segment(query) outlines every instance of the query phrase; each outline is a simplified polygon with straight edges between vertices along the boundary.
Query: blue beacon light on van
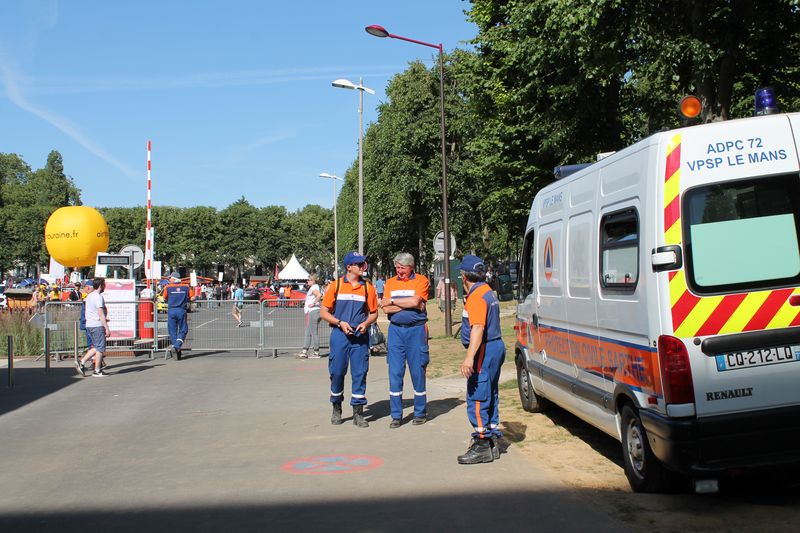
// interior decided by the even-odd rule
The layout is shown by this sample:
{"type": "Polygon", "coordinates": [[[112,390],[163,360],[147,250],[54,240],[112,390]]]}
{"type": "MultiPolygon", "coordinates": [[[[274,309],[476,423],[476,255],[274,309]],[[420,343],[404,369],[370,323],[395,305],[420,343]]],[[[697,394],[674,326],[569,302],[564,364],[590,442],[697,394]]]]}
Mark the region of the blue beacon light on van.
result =
{"type": "Polygon", "coordinates": [[[755,116],[775,114],[779,112],[777,105],[777,101],[773,87],[764,87],[756,90],[755,95],[755,116]]]}

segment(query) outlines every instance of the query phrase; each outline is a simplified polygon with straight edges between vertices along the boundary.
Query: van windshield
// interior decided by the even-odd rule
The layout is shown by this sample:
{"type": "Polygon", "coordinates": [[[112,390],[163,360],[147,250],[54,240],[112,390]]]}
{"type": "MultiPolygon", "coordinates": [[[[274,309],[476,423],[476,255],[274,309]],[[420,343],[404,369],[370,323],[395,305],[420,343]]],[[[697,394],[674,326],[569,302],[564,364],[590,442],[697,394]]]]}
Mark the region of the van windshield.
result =
{"type": "Polygon", "coordinates": [[[798,241],[800,222],[800,178],[797,173],[696,187],[686,192],[683,204],[683,213],[689,281],[693,289],[700,294],[732,292],[800,284],[800,248],[798,241]]]}

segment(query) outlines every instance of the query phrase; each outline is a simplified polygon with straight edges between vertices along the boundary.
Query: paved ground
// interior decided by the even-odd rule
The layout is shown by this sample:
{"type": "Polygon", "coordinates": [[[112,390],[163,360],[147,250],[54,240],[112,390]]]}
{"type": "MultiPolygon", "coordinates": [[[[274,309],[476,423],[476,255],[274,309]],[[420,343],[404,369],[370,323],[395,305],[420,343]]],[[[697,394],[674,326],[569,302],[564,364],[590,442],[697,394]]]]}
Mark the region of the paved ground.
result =
{"type": "Polygon", "coordinates": [[[462,379],[435,380],[428,385],[430,421],[421,427],[407,423],[390,431],[385,358],[372,358],[368,391],[370,428],[354,428],[349,417],[343,426],[329,424],[327,359],[315,360],[197,356],[184,361],[112,359],[109,378],[77,377],[69,362],[55,363],[51,375],[43,375],[41,362],[17,363],[15,389],[5,389],[5,371],[0,372],[0,531],[210,531],[268,530],[273,531],[442,531],[489,528],[508,531],[619,531],[621,525],[593,508],[592,501],[531,464],[512,447],[494,464],[459,466],[455,457],[466,449],[469,429],[464,411],[462,379]]]}

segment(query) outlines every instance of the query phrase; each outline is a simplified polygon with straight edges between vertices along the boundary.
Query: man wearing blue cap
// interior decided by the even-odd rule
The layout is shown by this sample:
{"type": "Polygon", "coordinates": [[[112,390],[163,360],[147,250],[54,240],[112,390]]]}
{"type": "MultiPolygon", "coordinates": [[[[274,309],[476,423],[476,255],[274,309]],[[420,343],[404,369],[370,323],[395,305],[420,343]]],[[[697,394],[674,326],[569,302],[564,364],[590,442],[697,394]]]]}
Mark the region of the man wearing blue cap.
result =
{"type": "Polygon", "coordinates": [[[188,332],[187,311],[190,304],[190,292],[191,288],[187,284],[181,283],[179,272],[175,271],[170,274],[169,284],[164,287],[163,292],[168,305],[168,330],[171,342],[170,353],[176,360],[180,361],[182,356],[182,346],[188,332]]]}
{"type": "Polygon", "coordinates": [[[494,293],[485,281],[486,266],[478,256],[465,255],[459,267],[465,291],[467,295],[462,316],[461,341],[468,351],[460,369],[467,382],[467,407],[468,417],[474,429],[472,443],[466,453],[458,457],[459,464],[472,464],[490,462],[499,457],[498,439],[503,436],[499,429],[498,388],[501,367],[505,358],[505,346],[501,337],[499,303],[494,293]]]}
{"type": "Polygon", "coordinates": [[[363,413],[366,403],[366,381],[369,364],[369,341],[368,328],[377,318],[377,295],[374,287],[361,278],[367,267],[366,257],[350,251],[344,258],[345,275],[335,281],[324,295],[319,317],[330,324],[333,329],[330,336],[330,353],[328,362],[331,385],[330,394],[330,401],[333,406],[331,423],[337,425],[342,423],[342,405],[344,390],[344,382],[349,363],[351,371],[352,390],[350,403],[353,407],[353,423],[358,427],[369,427],[363,413]]]}

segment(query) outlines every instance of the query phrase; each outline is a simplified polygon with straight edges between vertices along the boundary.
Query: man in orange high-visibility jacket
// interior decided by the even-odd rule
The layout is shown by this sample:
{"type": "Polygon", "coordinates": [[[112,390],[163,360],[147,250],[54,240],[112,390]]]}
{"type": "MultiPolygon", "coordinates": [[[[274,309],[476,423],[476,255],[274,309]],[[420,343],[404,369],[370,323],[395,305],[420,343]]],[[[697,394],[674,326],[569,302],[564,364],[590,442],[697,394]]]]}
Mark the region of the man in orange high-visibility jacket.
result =
{"type": "Polygon", "coordinates": [[[344,382],[349,363],[351,370],[352,389],[350,402],[353,407],[353,423],[359,427],[368,427],[368,423],[364,417],[364,407],[367,403],[366,394],[366,381],[369,364],[369,341],[368,328],[377,318],[377,296],[374,286],[360,278],[367,267],[366,257],[350,251],[344,258],[345,275],[335,281],[332,287],[324,294],[319,317],[331,325],[330,352],[328,363],[330,378],[330,401],[333,406],[331,423],[337,425],[342,423],[342,405],[344,390],[344,382]]]}
{"type": "Polygon", "coordinates": [[[182,357],[182,347],[188,332],[188,324],[186,314],[190,304],[191,299],[192,289],[189,285],[182,283],[178,272],[173,272],[170,276],[170,283],[165,286],[163,290],[168,306],[168,330],[171,342],[170,354],[177,360],[180,361],[182,357]]]}
{"type": "Polygon", "coordinates": [[[503,436],[499,429],[498,388],[501,367],[505,358],[505,346],[501,337],[499,303],[490,286],[485,282],[486,268],[482,260],[474,255],[465,255],[459,267],[466,295],[462,318],[461,341],[468,351],[461,367],[461,373],[467,380],[467,414],[474,429],[472,444],[465,454],[458,457],[459,464],[472,464],[490,462],[499,457],[498,439],[503,436]]]}
{"type": "Polygon", "coordinates": [[[426,276],[414,272],[415,260],[410,253],[399,253],[394,259],[394,264],[397,275],[385,281],[384,295],[379,304],[389,318],[387,363],[389,374],[390,411],[391,417],[390,428],[400,427],[403,413],[402,403],[403,381],[407,364],[414,389],[414,417],[412,423],[417,426],[427,421],[426,371],[429,360],[428,338],[426,304],[428,298],[429,282],[426,276]]]}

